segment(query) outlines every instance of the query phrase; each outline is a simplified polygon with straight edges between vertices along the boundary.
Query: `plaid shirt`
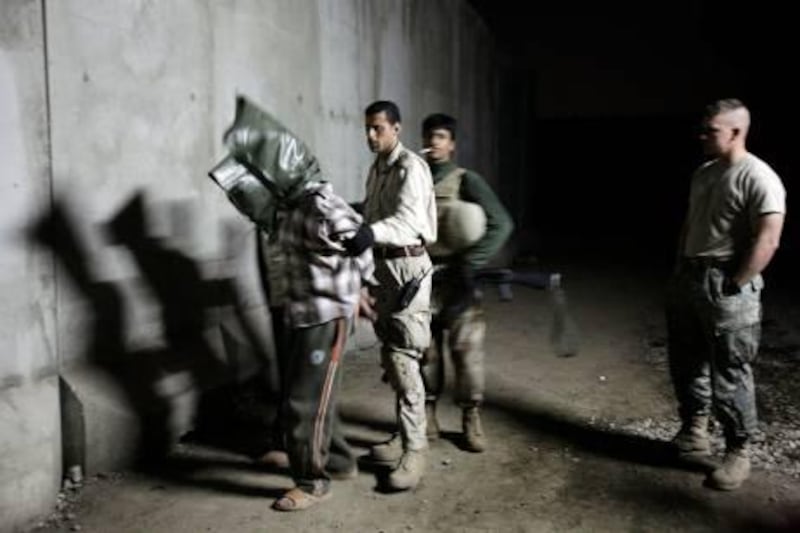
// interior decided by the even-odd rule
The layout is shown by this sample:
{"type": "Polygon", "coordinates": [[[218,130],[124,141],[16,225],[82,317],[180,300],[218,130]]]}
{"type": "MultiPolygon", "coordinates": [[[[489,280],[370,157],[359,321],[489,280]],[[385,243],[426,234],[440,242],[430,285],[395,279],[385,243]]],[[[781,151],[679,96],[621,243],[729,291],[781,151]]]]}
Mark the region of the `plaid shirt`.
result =
{"type": "Polygon", "coordinates": [[[297,206],[282,213],[277,232],[277,245],[285,258],[284,262],[287,290],[284,303],[290,325],[294,327],[310,326],[324,323],[337,318],[355,316],[363,283],[373,284],[374,263],[371,248],[358,257],[347,256],[341,241],[351,237],[362,223],[362,218],[342,199],[334,193],[331,184],[323,182],[311,182],[305,186],[306,193],[297,206]]]}

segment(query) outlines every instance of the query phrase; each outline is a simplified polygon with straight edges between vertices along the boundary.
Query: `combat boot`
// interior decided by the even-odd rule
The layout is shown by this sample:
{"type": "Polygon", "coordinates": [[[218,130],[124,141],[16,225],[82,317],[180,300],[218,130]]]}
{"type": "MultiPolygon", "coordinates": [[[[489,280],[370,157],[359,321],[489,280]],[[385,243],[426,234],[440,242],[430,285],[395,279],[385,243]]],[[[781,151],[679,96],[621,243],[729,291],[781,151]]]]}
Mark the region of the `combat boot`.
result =
{"type": "Polygon", "coordinates": [[[403,454],[397,467],[389,474],[388,483],[390,488],[396,490],[404,490],[411,489],[417,486],[421,479],[425,469],[426,458],[425,450],[407,450],[403,454]]]}
{"type": "Polygon", "coordinates": [[[479,453],[484,451],[487,446],[487,441],[482,426],[478,406],[470,406],[463,409],[462,422],[465,447],[468,451],[479,453]]]}
{"type": "Polygon", "coordinates": [[[440,429],[436,415],[436,400],[431,401],[426,401],[426,436],[429,441],[436,440],[440,437],[440,429]]]}
{"type": "Polygon", "coordinates": [[[711,454],[711,447],[710,438],[708,430],[709,417],[704,415],[699,415],[691,417],[690,421],[684,423],[681,429],[673,439],[673,443],[677,449],[679,456],[687,458],[703,456],[707,456],[711,454]]]}
{"type": "Polygon", "coordinates": [[[400,459],[403,453],[403,447],[401,435],[399,433],[395,433],[390,440],[376,445],[371,448],[370,457],[373,460],[379,462],[394,462],[400,459]]]}
{"type": "Polygon", "coordinates": [[[706,480],[706,484],[712,488],[728,491],[739,488],[745,480],[749,477],[751,468],[748,449],[743,444],[729,449],[725,455],[721,466],[712,471],[706,480]]]}

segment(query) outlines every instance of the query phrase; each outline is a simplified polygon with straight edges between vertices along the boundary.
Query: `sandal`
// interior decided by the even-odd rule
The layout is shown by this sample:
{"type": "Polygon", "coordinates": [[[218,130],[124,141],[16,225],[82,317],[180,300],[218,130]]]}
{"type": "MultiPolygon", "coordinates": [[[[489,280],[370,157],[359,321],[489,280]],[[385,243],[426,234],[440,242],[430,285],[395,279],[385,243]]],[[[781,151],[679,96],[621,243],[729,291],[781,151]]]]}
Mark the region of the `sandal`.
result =
{"type": "Polygon", "coordinates": [[[331,491],[329,490],[319,495],[314,495],[296,487],[287,492],[273,503],[272,508],[279,511],[298,511],[306,509],[330,498],[332,495],[331,491]]]}

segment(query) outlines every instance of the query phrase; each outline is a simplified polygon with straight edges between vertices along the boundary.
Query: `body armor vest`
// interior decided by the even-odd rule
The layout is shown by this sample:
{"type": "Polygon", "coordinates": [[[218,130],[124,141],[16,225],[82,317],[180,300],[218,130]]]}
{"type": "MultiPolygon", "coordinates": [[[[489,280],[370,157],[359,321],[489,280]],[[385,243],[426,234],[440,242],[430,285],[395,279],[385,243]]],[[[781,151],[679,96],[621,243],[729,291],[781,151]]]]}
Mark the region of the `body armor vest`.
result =
{"type": "Polygon", "coordinates": [[[460,190],[463,178],[466,173],[465,169],[459,167],[450,172],[443,178],[434,184],[434,189],[437,208],[438,230],[438,238],[436,242],[428,246],[429,254],[434,257],[445,257],[461,252],[479,240],[486,231],[486,214],[480,206],[474,203],[463,201],[460,197],[460,190]]]}

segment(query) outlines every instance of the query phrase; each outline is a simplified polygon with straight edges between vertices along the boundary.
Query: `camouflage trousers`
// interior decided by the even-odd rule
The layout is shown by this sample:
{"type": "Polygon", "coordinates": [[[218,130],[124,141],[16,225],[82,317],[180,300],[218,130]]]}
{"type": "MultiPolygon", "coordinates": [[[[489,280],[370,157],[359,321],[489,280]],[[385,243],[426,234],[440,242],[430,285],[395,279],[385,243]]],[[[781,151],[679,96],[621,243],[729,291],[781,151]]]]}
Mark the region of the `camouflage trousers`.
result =
{"type": "Polygon", "coordinates": [[[380,285],[375,292],[378,318],[375,324],[375,331],[382,344],[381,353],[381,364],[396,394],[396,408],[400,433],[405,450],[419,450],[427,448],[425,406],[425,392],[419,365],[423,352],[430,344],[430,306],[431,278],[429,270],[431,266],[430,258],[426,254],[418,257],[405,257],[376,261],[375,276],[380,285]],[[413,278],[426,274],[417,293],[405,309],[398,309],[398,299],[403,285],[413,278]]]}
{"type": "Polygon", "coordinates": [[[432,324],[432,343],[423,357],[422,376],[428,401],[435,401],[440,397],[444,387],[445,377],[445,354],[449,352],[454,371],[455,383],[455,401],[463,407],[480,404],[483,399],[485,383],[484,358],[484,342],[486,327],[483,310],[479,303],[469,307],[454,320],[452,324],[444,325],[434,317],[432,324]]]}
{"type": "Polygon", "coordinates": [[[760,296],[764,281],[760,275],[747,283],[739,294],[725,295],[722,289],[727,269],[711,266],[691,266],[687,261],[679,269],[668,287],[667,308],[668,348],[670,372],[678,402],[679,415],[685,423],[693,416],[714,414],[723,427],[727,444],[745,443],[757,428],[755,388],[751,364],[756,356],[760,340],[761,305],[760,296]]]}

